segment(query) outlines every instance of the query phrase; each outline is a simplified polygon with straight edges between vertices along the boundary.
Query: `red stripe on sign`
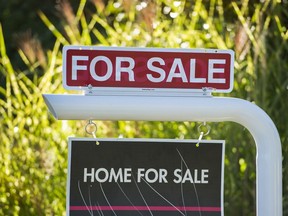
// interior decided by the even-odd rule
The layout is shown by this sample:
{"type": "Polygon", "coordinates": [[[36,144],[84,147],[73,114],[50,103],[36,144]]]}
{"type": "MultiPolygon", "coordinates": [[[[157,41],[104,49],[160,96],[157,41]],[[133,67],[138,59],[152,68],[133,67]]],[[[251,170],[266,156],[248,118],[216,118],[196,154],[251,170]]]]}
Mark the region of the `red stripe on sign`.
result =
{"type": "Polygon", "coordinates": [[[221,212],[221,207],[202,207],[186,206],[188,207],[178,206],[174,207],[170,206],[70,206],[70,211],[86,211],[91,210],[112,211],[178,211],[203,212],[221,212]]]}

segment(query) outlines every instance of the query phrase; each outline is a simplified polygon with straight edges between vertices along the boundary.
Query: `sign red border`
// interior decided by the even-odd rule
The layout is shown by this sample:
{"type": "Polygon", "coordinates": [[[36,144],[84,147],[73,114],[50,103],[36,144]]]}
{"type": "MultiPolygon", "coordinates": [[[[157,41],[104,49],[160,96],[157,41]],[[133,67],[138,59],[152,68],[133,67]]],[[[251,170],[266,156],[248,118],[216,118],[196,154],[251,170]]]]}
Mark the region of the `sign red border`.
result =
{"type": "Polygon", "coordinates": [[[63,51],[63,85],[65,89],[72,90],[85,90],[114,91],[158,91],[191,92],[202,92],[204,88],[216,92],[231,92],[233,88],[234,64],[234,52],[230,50],[206,49],[175,49],[153,48],[134,48],[112,47],[82,46],[64,46],[63,51]]]}

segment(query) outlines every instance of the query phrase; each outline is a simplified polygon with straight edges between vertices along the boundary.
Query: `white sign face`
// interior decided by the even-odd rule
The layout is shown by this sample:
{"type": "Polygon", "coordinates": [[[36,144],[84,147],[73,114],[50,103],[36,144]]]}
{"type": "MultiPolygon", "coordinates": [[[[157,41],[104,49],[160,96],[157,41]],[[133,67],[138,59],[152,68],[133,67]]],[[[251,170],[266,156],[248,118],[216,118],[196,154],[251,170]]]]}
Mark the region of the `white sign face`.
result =
{"type": "Polygon", "coordinates": [[[215,92],[229,92],[233,89],[234,63],[234,53],[232,50],[192,49],[171,49],[149,48],[127,48],[113,47],[81,46],[65,46],[63,49],[63,85],[66,89],[87,90],[91,87],[95,90],[103,91],[112,89],[116,90],[135,91],[165,91],[200,92],[204,89],[211,89],[215,92]]]}
{"type": "Polygon", "coordinates": [[[215,140],[207,141],[203,140],[197,148],[197,140],[173,140],[151,139],[88,139],[70,138],[69,143],[69,160],[67,190],[67,215],[72,216],[80,215],[84,216],[99,215],[114,215],[123,216],[146,215],[168,216],[183,215],[223,216],[223,187],[224,153],[224,141],[215,140]],[[101,144],[96,146],[96,140],[101,144]]]}

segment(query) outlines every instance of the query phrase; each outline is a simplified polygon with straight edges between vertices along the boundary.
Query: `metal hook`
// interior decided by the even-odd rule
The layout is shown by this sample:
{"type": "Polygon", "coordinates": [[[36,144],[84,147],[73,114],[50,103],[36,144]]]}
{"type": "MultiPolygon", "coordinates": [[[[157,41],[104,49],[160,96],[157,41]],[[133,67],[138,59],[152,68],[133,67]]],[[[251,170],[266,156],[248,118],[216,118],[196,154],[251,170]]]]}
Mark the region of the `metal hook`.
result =
{"type": "Polygon", "coordinates": [[[203,137],[209,134],[210,132],[211,127],[208,125],[206,125],[206,122],[204,122],[198,126],[198,131],[200,134],[198,140],[197,144],[196,142],[196,147],[199,147],[199,145],[203,137]],[[201,129],[203,126],[206,128],[206,133],[201,129]]]}
{"type": "MultiPolygon", "coordinates": [[[[97,139],[96,134],[97,130],[97,126],[96,123],[95,123],[91,120],[90,119],[85,127],[85,130],[87,134],[89,134],[93,136],[93,138],[97,139]]],[[[96,139],[96,145],[99,145],[100,144],[96,139]]]]}

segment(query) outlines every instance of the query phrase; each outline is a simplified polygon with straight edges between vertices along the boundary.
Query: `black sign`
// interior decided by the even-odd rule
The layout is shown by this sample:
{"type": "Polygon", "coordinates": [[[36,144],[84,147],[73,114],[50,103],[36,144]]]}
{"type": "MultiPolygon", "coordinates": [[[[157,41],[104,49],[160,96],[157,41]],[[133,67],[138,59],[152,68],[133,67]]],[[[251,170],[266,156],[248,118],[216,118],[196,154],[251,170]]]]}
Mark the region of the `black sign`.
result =
{"type": "Polygon", "coordinates": [[[197,148],[195,140],[170,140],[122,139],[96,139],[100,143],[98,146],[95,139],[84,139],[70,138],[69,143],[69,160],[67,192],[67,215],[96,216],[115,216],[179,216],[223,216],[223,173],[224,141],[202,141],[197,148]]]}

